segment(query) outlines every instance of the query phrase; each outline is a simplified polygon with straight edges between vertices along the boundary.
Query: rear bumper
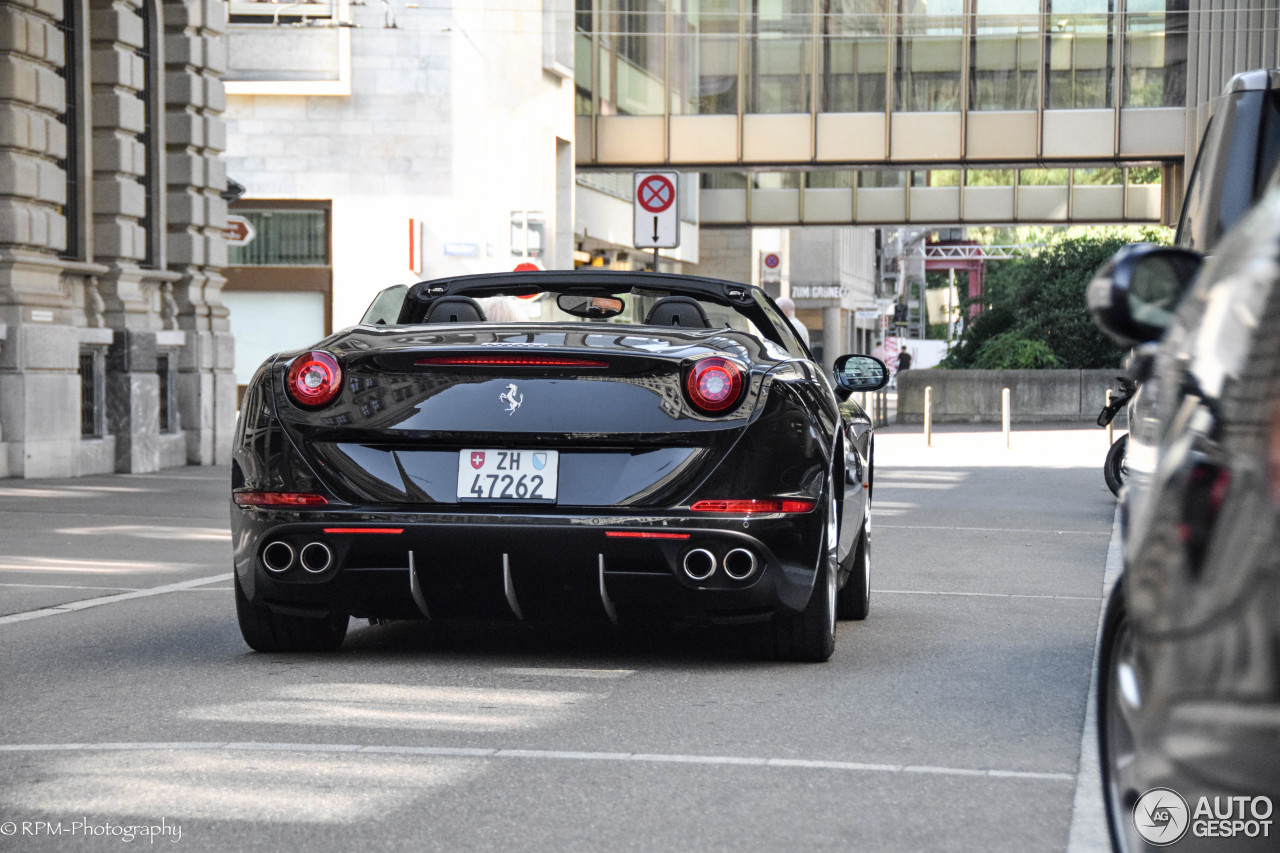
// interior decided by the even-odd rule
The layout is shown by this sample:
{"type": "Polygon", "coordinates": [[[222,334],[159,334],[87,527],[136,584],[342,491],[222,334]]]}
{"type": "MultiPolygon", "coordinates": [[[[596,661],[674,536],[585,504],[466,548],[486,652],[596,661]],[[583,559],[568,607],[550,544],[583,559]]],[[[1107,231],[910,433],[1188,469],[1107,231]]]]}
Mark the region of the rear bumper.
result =
{"type": "Polygon", "coordinates": [[[306,512],[253,509],[232,505],[236,576],[247,598],[280,612],[315,615],[341,611],[361,618],[620,621],[645,613],[721,623],[748,622],[802,609],[811,595],[821,533],[821,514],[715,517],[411,514],[340,511],[306,512]],[[705,551],[694,559],[695,572],[686,571],[686,557],[695,550],[705,551]],[[263,553],[278,542],[289,547],[275,549],[269,570],[263,553]],[[726,571],[725,556],[737,551],[731,565],[738,577],[726,571]],[[311,548],[304,568],[302,551],[314,542],[326,548],[311,548]],[[708,577],[697,579],[709,565],[715,565],[708,577]]]}

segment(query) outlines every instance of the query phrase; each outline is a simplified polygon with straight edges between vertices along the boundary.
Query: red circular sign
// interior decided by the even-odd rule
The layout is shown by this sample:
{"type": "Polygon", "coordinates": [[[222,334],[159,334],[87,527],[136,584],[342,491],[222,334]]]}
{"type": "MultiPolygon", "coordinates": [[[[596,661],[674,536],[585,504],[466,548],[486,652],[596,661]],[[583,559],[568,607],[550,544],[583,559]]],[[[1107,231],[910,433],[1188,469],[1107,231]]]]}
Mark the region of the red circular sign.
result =
{"type": "Polygon", "coordinates": [[[771,269],[778,267],[780,262],[780,258],[777,254],[771,253],[766,255],[764,261],[766,266],[771,269]]]}
{"type": "Polygon", "coordinates": [[[661,213],[671,207],[675,200],[675,188],[671,181],[664,176],[655,174],[645,177],[640,183],[637,189],[637,200],[641,207],[651,213],[661,213]]]}

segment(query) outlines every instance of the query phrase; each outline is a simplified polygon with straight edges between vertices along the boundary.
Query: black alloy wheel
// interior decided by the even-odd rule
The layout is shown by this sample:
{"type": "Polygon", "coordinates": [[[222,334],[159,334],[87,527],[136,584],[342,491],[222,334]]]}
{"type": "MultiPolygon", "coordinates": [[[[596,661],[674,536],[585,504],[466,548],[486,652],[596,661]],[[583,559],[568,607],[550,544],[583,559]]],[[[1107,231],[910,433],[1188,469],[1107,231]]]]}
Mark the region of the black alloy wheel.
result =
{"type": "Polygon", "coordinates": [[[765,657],[777,660],[818,663],[827,661],[834,654],[838,589],[838,509],[835,497],[835,479],[830,475],[827,480],[827,507],[824,528],[824,538],[815,571],[814,587],[809,602],[799,614],[775,616],[773,620],[760,626],[761,651],[765,657]]]}
{"type": "Polygon", "coordinates": [[[1148,849],[1131,819],[1133,808],[1145,787],[1136,772],[1137,751],[1133,720],[1140,709],[1141,698],[1133,665],[1133,640],[1127,614],[1121,582],[1117,582],[1109,600],[1104,621],[1098,679],[1097,711],[1099,730],[1098,738],[1105,810],[1113,848],[1121,853],[1129,853],[1148,849]]]}
{"type": "Polygon", "coordinates": [[[1115,441],[1109,450],[1104,463],[1104,476],[1107,484],[1112,493],[1118,496],[1121,488],[1128,477],[1127,458],[1127,449],[1128,433],[1115,441]]]}
{"type": "Polygon", "coordinates": [[[837,614],[839,619],[844,620],[858,621],[866,619],[869,613],[870,595],[870,533],[868,520],[865,524],[851,555],[850,571],[844,585],[839,592],[837,604],[837,614]]]}
{"type": "Polygon", "coordinates": [[[350,618],[345,614],[332,614],[326,617],[309,617],[275,614],[266,606],[250,603],[242,591],[239,578],[235,576],[234,583],[236,612],[240,629],[245,642],[254,650],[260,652],[325,652],[337,649],[345,639],[350,618]]]}

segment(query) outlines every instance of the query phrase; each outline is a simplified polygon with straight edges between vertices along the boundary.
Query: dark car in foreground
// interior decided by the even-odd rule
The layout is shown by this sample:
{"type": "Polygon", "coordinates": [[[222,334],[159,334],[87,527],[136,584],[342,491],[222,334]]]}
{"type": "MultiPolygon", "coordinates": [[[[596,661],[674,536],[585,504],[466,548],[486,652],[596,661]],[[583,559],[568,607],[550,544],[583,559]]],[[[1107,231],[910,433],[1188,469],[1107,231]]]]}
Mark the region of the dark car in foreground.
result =
{"type": "Polygon", "coordinates": [[[263,364],[246,390],[235,442],[232,484],[236,608],[243,637],[259,651],[322,650],[340,646],[350,618],[389,619],[594,620],[618,623],[653,616],[749,627],[770,657],[821,662],[834,652],[836,618],[862,619],[869,608],[872,423],[851,394],[881,388],[889,377],[882,362],[868,356],[842,356],[826,377],[772,301],[759,288],[718,280],[648,273],[565,271],[470,276],[389,288],[378,296],[361,323],[299,352],[280,353],[263,364]]]}
{"type": "Polygon", "coordinates": [[[1097,322],[1126,344],[1160,339],[1144,391],[1158,435],[1149,477],[1125,487],[1125,568],[1109,599],[1104,619],[1098,688],[1100,749],[1106,807],[1115,849],[1134,852],[1177,843],[1176,850],[1280,850],[1280,815],[1272,812],[1280,794],[1280,195],[1273,191],[1216,248],[1208,261],[1185,249],[1147,246],[1122,254],[1090,286],[1090,300],[1097,322]]]}

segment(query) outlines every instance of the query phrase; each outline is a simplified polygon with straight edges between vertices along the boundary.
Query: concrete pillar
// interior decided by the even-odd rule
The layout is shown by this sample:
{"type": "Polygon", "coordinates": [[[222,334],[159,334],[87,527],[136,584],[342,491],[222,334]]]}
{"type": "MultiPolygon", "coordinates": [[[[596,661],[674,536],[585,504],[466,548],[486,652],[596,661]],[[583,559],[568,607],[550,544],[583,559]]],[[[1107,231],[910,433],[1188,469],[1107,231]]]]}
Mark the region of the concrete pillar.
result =
{"type": "Polygon", "coordinates": [[[227,253],[222,231],[226,224],[227,203],[221,196],[228,183],[221,152],[226,149],[225,94],[219,75],[226,70],[225,5],[217,0],[165,0],[164,9],[167,90],[165,107],[167,178],[168,270],[179,275],[171,286],[175,312],[171,326],[186,333],[178,364],[178,409],[190,464],[230,464],[237,399],[234,373],[234,347],[226,308],[221,299],[227,253]]]}
{"type": "Polygon", "coordinates": [[[823,369],[829,374],[834,368],[834,363],[837,357],[847,352],[847,344],[845,339],[844,314],[839,305],[823,307],[823,369]]]}

